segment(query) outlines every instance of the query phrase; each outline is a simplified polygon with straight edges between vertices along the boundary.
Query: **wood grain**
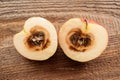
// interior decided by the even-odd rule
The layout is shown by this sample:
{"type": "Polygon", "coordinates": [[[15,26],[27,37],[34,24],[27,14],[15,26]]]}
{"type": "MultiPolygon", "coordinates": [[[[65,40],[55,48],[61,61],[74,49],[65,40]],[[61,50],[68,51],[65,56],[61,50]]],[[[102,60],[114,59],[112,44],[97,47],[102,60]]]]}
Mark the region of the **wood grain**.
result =
{"type": "Polygon", "coordinates": [[[120,19],[119,21],[120,15],[120,1],[118,0],[83,0],[85,1],[79,0],[27,0],[18,0],[20,1],[14,0],[0,0],[0,80],[120,80],[120,47],[119,49],[120,43],[120,19]],[[59,46],[54,56],[47,60],[41,62],[28,60],[21,56],[16,50],[13,45],[13,40],[12,42],[13,35],[17,33],[22,30],[24,23],[27,18],[31,17],[33,16],[40,16],[45,18],[49,20],[54,24],[57,31],[58,32],[60,28],[60,27],[64,22],[73,17],[80,17],[88,19],[91,19],[96,21],[102,25],[107,29],[109,36],[109,41],[108,45],[106,49],[102,54],[101,56],[94,60],[85,63],[81,63],[77,62],[71,60],[65,56],[62,50],[59,46]]]}
{"type": "Polygon", "coordinates": [[[17,18],[18,19],[22,17],[22,18],[26,17],[35,16],[41,16],[41,14],[58,13],[63,13],[74,12],[78,13],[82,12],[86,12],[95,14],[100,13],[108,14],[118,18],[120,17],[119,14],[120,16],[120,1],[118,0],[18,0],[20,1],[14,0],[1,0],[0,5],[0,19],[5,20],[12,19],[12,20],[17,18]]]}

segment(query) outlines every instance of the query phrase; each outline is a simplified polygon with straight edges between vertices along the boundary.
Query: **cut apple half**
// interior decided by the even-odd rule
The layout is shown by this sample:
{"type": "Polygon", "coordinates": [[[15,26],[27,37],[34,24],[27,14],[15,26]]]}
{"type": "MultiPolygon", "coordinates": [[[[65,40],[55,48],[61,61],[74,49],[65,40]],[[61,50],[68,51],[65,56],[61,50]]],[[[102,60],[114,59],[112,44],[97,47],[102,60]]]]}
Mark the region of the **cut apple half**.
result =
{"type": "Polygon", "coordinates": [[[102,26],[98,24],[93,21],[87,20],[85,19],[73,18],[64,23],[59,32],[59,42],[61,47],[66,55],[73,60],[81,62],[84,62],[89,61],[96,58],[96,57],[101,56],[99,55],[103,52],[107,45],[108,41],[108,35],[106,29],[102,26]]]}
{"type": "Polygon", "coordinates": [[[57,40],[57,34],[55,28],[52,23],[45,19],[40,17],[33,17],[31,18],[30,18],[26,21],[24,25],[24,29],[20,32],[15,35],[13,39],[14,45],[18,52],[23,56],[29,59],[34,60],[45,60],[51,57],[56,51],[58,43],[57,40]]]}

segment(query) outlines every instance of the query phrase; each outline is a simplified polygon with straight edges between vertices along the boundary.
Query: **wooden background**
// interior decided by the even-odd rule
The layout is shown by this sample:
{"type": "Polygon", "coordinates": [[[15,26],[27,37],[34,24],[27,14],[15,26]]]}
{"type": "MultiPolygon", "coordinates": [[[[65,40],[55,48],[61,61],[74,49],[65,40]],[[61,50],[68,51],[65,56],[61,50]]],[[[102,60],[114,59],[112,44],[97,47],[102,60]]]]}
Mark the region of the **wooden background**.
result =
{"type": "Polygon", "coordinates": [[[0,0],[0,80],[120,80],[120,0],[18,0],[0,0]],[[27,19],[34,16],[40,16],[45,18],[49,20],[54,24],[57,31],[59,31],[60,27],[64,22],[73,17],[80,17],[97,21],[107,29],[109,36],[109,42],[107,48],[102,54],[101,56],[94,60],[85,63],[81,63],[77,62],[71,60],[65,56],[62,50],[59,46],[54,56],[49,59],[45,61],[32,61],[25,58],[20,55],[19,54],[14,47],[12,39],[14,34],[15,34],[22,30],[22,28],[26,19],[27,19]]]}

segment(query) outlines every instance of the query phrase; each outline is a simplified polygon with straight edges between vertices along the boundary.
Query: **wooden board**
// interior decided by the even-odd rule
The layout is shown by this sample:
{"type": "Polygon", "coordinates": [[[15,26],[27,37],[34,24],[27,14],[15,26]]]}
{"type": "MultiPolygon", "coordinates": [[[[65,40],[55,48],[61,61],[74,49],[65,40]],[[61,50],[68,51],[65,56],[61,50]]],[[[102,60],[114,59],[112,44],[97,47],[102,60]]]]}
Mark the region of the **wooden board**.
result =
{"type": "Polygon", "coordinates": [[[94,15],[85,13],[75,14],[58,14],[60,13],[56,14],[44,15],[42,16],[46,18],[49,20],[55,25],[57,31],[59,31],[61,25],[70,18],[74,17],[78,17],[95,20],[96,21],[102,25],[107,29],[109,36],[109,42],[107,48],[100,57],[96,59],[89,62],[83,63],[76,62],[71,60],[65,56],[62,50],[58,45],[58,47],[57,51],[54,56],[47,60],[41,62],[28,60],[21,56],[16,50],[13,45],[12,39],[13,37],[13,35],[22,30],[24,23],[24,21],[27,19],[22,19],[18,21],[9,22],[5,23],[0,23],[1,27],[0,25],[0,60],[1,68],[0,73],[1,71],[0,78],[0,79],[5,80],[3,79],[15,80],[15,79],[19,80],[23,79],[28,80],[35,80],[39,79],[46,80],[46,79],[51,80],[51,79],[56,80],[64,80],[68,79],[73,80],[78,80],[82,79],[86,80],[101,79],[112,79],[119,80],[120,78],[120,53],[119,49],[120,43],[119,39],[120,37],[120,30],[119,32],[120,27],[119,26],[120,22],[118,19],[111,17],[110,19],[109,16],[94,15]]]}
{"type": "Polygon", "coordinates": [[[71,0],[70,2],[66,0],[53,0],[49,1],[45,0],[34,0],[36,1],[30,0],[19,1],[13,0],[0,0],[0,53],[0,80],[120,80],[120,19],[119,21],[120,9],[119,0],[114,0],[116,1],[110,0],[99,0],[94,1],[90,0],[81,0],[83,1],[77,0],[71,0]],[[102,54],[101,56],[94,60],[85,63],[81,63],[73,61],[64,55],[64,53],[60,47],[59,45],[58,48],[54,56],[49,59],[45,61],[32,61],[27,59],[23,57],[18,53],[13,45],[13,35],[17,33],[22,30],[25,20],[33,16],[40,16],[45,18],[52,22],[54,24],[57,31],[58,32],[62,24],[71,18],[76,17],[84,18],[94,20],[102,25],[107,29],[109,36],[109,41],[108,45],[106,49],[102,54]]]}

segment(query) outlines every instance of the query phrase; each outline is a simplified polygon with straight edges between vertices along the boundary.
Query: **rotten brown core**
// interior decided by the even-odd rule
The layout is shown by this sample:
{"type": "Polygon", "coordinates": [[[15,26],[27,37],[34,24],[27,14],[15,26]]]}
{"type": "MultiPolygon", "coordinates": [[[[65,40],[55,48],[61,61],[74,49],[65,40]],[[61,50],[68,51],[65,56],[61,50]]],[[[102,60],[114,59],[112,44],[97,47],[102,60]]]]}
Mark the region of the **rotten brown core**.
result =
{"type": "MultiPolygon", "coordinates": [[[[68,34],[67,38],[67,42],[69,46],[69,47],[71,50],[83,52],[87,50],[92,46],[93,42],[93,38],[92,34],[87,33],[83,33],[80,28],[75,28],[71,30],[68,34]]],[[[86,30],[88,25],[88,24],[86,20],[85,19],[86,25],[86,30]]]]}
{"type": "Polygon", "coordinates": [[[26,45],[29,49],[37,51],[42,50],[48,47],[50,43],[49,36],[49,34],[47,30],[39,26],[37,26],[33,27],[30,31],[30,35],[26,37],[25,42],[26,45]]]}
{"type": "Polygon", "coordinates": [[[76,47],[82,46],[86,47],[90,45],[91,40],[89,35],[83,34],[78,33],[80,32],[75,32],[70,38],[70,40],[73,45],[78,46],[76,47]]]}

